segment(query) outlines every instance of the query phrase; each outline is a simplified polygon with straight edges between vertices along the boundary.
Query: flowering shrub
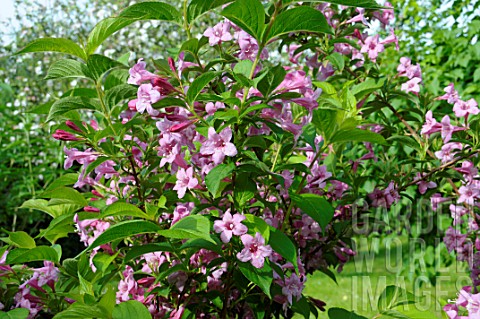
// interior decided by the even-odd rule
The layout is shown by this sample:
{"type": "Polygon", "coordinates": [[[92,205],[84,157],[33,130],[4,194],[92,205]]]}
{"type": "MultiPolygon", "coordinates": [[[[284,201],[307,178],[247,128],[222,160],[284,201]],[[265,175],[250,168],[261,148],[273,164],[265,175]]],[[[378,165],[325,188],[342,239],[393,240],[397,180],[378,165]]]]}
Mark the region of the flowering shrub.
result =
{"type": "MultiPolygon", "coordinates": [[[[163,2],[142,2],[126,8],[118,16],[101,20],[91,32],[84,47],[62,38],[38,39],[18,53],[53,51],[71,54],[75,59],[61,59],[50,66],[49,79],[80,77],[92,82],[93,88],[74,90],[51,105],[47,120],[61,122],[52,137],[69,142],[64,167],[78,169],[78,179],[60,178],[42,194],[42,199],[29,202],[30,207],[47,212],[54,220],[37,237],[52,245],[39,245],[25,232],[13,232],[3,239],[7,244],[0,251],[2,307],[32,319],[38,314],[60,318],[251,318],[292,317],[296,312],[306,318],[326,309],[323,301],[302,294],[308,275],[320,270],[335,278],[332,269],[339,270],[355,253],[352,248],[352,228],[361,229],[375,213],[423,195],[431,197],[434,210],[444,199],[437,189],[446,178],[452,189],[441,189],[441,193],[459,192],[459,204],[472,205],[480,193],[476,187],[474,161],[477,134],[475,130],[476,101],[461,102],[451,86],[442,98],[455,105],[453,111],[461,118],[453,123],[448,114],[438,123],[432,111],[424,112],[435,100],[421,95],[422,75],[419,65],[404,56],[395,75],[383,75],[381,65],[383,51],[399,46],[392,26],[393,10],[370,1],[333,0],[323,4],[282,1],[263,3],[257,0],[184,2],[183,13],[163,2]],[[137,21],[148,19],[168,21],[184,29],[188,37],[167,60],[139,60],[131,68],[125,56],[116,60],[94,53],[111,34],[137,21]],[[87,248],[74,258],[63,258],[57,240],[75,231],[87,248]],[[196,30],[194,22],[207,12],[216,12],[223,20],[205,30],[196,30]],[[463,161],[457,171],[466,176],[465,184],[457,189],[455,176],[441,174],[463,161]],[[366,30],[372,20],[378,20],[382,28],[374,36],[366,30]],[[405,104],[419,116],[405,118],[398,109],[405,104]],[[44,268],[35,268],[38,261],[44,261],[44,268]],[[427,122],[420,128],[425,112],[427,122]]],[[[396,307],[411,300],[392,301],[387,287],[380,315],[409,317],[396,307]]],[[[450,229],[445,240],[449,249],[468,250],[456,240],[465,236],[450,229]]],[[[329,312],[331,319],[356,315],[340,308],[329,312]]],[[[470,232],[477,229],[474,221],[468,224],[470,232]]]]}

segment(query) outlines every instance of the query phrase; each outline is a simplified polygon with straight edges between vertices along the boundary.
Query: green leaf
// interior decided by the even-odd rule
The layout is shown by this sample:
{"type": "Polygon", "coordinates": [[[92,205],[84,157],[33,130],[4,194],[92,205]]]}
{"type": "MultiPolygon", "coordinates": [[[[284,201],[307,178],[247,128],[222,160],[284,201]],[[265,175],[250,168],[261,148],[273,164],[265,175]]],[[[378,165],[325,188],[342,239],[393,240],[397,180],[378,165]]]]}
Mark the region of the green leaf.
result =
{"type": "Polygon", "coordinates": [[[101,219],[111,216],[124,216],[133,217],[148,218],[148,215],[136,206],[132,204],[124,202],[119,201],[107,206],[105,210],[102,212],[98,218],[101,219]]]}
{"type": "Polygon", "coordinates": [[[318,131],[320,135],[324,137],[329,142],[331,137],[335,129],[337,122],[337,112],[333,110],[323,109],[317,109],[313,111],[313,117],[312,122],[318,131]]]}
{"type": "Polygon", "coordinates": [[[97,80],[100,79],[103,74],[108,71],[115,68],[126,68],[126,66],[119,62],[102,55],[94,54],[89,56],[87,63],[88,68],[93,79],[97,80]]]}
{"type": "Polygon", "coordinates": [[[351,312],[341,308],[330,308],[328,311],[328,315],[330,319],[366,319],[368,318],[358,315],[352,311],[351,312]]]}
{"type": "MultiPolygon", "coordinates": [[[[303,2],[324,2],[342,5],[356,7],[361,7],[371,9],[381,9],[385,7],[383,7],[377,4],[378,3],[374,0],[307,0],[303,2]]],[[[286,4],[293,2],[293,0],[283,0],[283,3],[286,4]]]]}
{"type": "Polygon", "coordinates": [[[321,33],[334,34],[324,15],[320,11],[308,6],[300,6],[283,12],[276,18],[271,28],[269,33],[265,35],[266,37],[264,43],[268,42],[271,39],[284,34],[299,32],[306,32],[321,33]]]}
{"type": "Polygon", "coordinates": [[[46,246],[37,246],[37,247],[30,249],[21,248],[15,249],[9,252],[6,259],[6,264],[21,264],[27,262],[49,260],[47,261],[57,262],[59,261],[59,257],[57,252],[54,248],[46,246]]]}
{"type": "Polygon", "coordinates": [[[189,104],[191,104],[196,100],[198,96],[208,83],[213,80],[216,76],[216,72],[206,72],[195,79],[189,88],[187,94],[187,100],[189,104]]]}
{"type": "Polygon", "coordinates": [[[231,163],[227,164],[222,164],[218,165],[211,170],[206,176],[205,179],[205,183],[208,189],[214,197],[217,193],[220,186],[221,181],[232,173],[235,168],[235,164],[234,163],[231,163]]]}
{"type": "Polygon", "coordinates": [[[246,203],[255,197],[255,195],[258,191],[256,183],[250,176],[249,174],[239,174],[236,178],[236,182],[234,186],[234,196],[235,203],[240,209],[244,209],[246,203]]]}
{"type": "Polygon", "coordinates": [[[127,100],[129,100],[137,95],[137,88],[131,85],[127,84],[121,84],[123,85],[118,85],[106,91],[105,96],[105,103],[107,107],[112,108],[116,105],[122,101],[127,100]]]}
{"type": "Polygon", "coordinates": [[[61,312],[56,314],[52,319],[87,319],[102,318],[106,318],[105,313],[96,305],[86,305],[79,302],[76,302],[67,309],[61,312]]]}
{"type": "Polygon", "coordinates": [[[133,319],[131,318],[140,319],[152,319],[151,315],[147,308],[141,302],[134,300],[123,302],[115,306],[112,313],[112,319],[133,319]]]}
{"type": "Polygon", "coordinates": [[[288,261],[292,263],[296,268],[298,267],[297,262],[297,249],[291,239],[280,230],[270,226],[270,237],[268,243],[272,248],[274,250],[278,253],[288,261]]]}
{"type": "Polygon", "coordinates": [[[371,93],[384,86],[385,80],[385,78],[376,79],[372,78],[367,78],[366,80],[352,87],[351,91],[355,96],[357,100],[360,100],[366,96],[366,95],[371,93]]]}
{"type": "Polygon", "coordinates": [[[25,248],[29,249],[37,247],[36,246],[34,239],[24,231],[19,231],[15,232],[7,232],[9,235],[9,239],[11,243],[20,248],[25,248]]]}
{"type": "Polygon", "coordinates": [[[0,319],[26,319],[29,315],[29,310],[25,308],[17,308],[6,312],[0,312],[0,319]]]}
{"type": "Polygon", "coordinates": [[[325,228],[332,219],[334,215],[334,210],[330,203],[327,200],[320,196],[315,194],[291,194],[291,197],[297,207],[301,209],[304,213],[308,215],[314,220],[321,226],[322,230],[326,229],[325,228]]]}
{"type": "Polygon", "coordinates": [[[170,21],[181,22],[182,17],[176,8],[166,3],[162,2],[149,2],[145,2],[137,3],[133,5],[128,7],[120,13],[119,17],[132,19],[139,20],[157,20],[170,21]]]}
{"type": "Polygon", "coordinates": [[[151,244],[145,244],[145,245],[129,247],[129,249],[124,258],[125,263],[133,259],[148,253],[160,251],[163,252],[168,252],[173,251],[172,246],[168,243],[153,243],[151,244]]]}
{"type": "Polygon", "coordinates": [[[235,74],[241,74],[248,78],[252,69],[253,65],[253,63],[252,61],[247,59],[248,60],[243,60],[238,62],[235,66],[233,70],[235,74]]]}
{"type": "Polygon", "coordinates": [[[394,308],[400,305],[402,305],[415,302],[415,297],[412,293],[408,293],[405,289],[398,287],[394,285],[391,285],[386,287],[380,296],[377,303],[378,309],[382,310],[386,310],[394,308]]]}
{"type": "Polygon", "coordinates": [[[269,69],[265,76],[260,80],[256,88],[261,92],[264,97],[268,97],[280,84],[284,79],[286,75],[286,72],[282,65],[280,64],[270,69],[269,69]]]}
{"type": "Polygon", "coordinates": [[[238,262],[238,266],[243,275],[249,280],[255,284],[271,299],[270,288],[273,281],[273,273],[271,267],[266,262],[263,268],[259,269],[254,267],[250,262],[245,263],[241,262],[238,262]]]}
{"type": "Polygon", "coordinates": [[[135,19],[119,17],[113,18],[107,18],[99,22],[93,29],[88,36],[86,50],[87,55],[91,55],[108,37],[121,29],[131,24],[136,21],[135,19]]]}
{"type": "Polygon", "coordinates": [[[231,4],[224,9],[221,14],[258,40],[259,44],[264,29],[265,23],[265,12],[264,8],[262,4],[259,0],[237,0],[231,4]]]}
{"type": "Polygon", "coordinates": [[[262,218],[255,216],[251,214],[244,214],[245,218],[246,218],[242,223],[248,227],[248,233],[254,236],[257,232],[261,234],[267,243],[268,242],[270,241],[270,227],[262,218]]]}
{"type": "Polygon", "coordinates": [[[82,194],[72,188],[64,187],[59,187],[50,191],[46,191],[40,195],[44,198],[50,198],[49,206],[52,206],[62,204],[72,204],[80,206],[88,206],[88,201],[84,198],[82,194]]]}
{"type": "Polygon", "coordinates": [[[67,78],[85,78],[90,79],[91,77],[88,70],[87,65],[81,62],[75,60],[69,59],[63,59],[55,62],[51,65],[44,80],[52,79],[67,78]]]}
{"type": "Polygon", "coordinates": [[[231,1],[232,0],[213,0],[209,1],[201,0],[192,0],[188,6],[187,11],[187,22],[190,23],[192,22],[204,13],[231,1]]]}
{"type": "Polygon", "coordinates": [[[381,313],[383,318],[384,317],[399,319],[437,319],[438,317],[434,314],[428,311],[416,309],[414,306],[410,306],[409,309],[401,309],[401,308],[383,311],[381,313]]]}
{"type": "MultiPolygon", "coordinates": [[[[18,208],[27,209],[33,209],[41,211],[48,214],[49,215],[54,218],[56,218],[62,215],[63,213],[63,209],[57,209],[62,205],[54,206],[48,206],[48,201],[43,199],[31,199],[21,204],[23,205],[18,208]]],[[[75,210],[83,206],[75,205],[68,210],[72,209],[75,210]]]]}
{"type": "Polygon", "coordinates": [[[73,185],[77,182],[78,178],[78,173],[68,173],[61,176],[55,180],[50,184],[48,186],[45,191],[53,190],[61,186],[66,186],[73,185]]]}
{"type": "Polygon", "coordinates": [[[199,47],[199,40],[195,38],[191,38],[183,43],[179,51],[180,52],[189,52],[195,55],[198,53],[199,47]]]}
{"type": "Polygon", "coordinates": [[[43,39],[38,39],[30,43],[25,47],[16,53],[14,54],[20,54],[32,52],[58,52],[70,54],[78,57],[86,61],[87,57],[84,51],[81,47],[71,40],[62,38],[41,38],[43,39]]]}
{"type": "Polygon", "coordinates": [[[326,57],[338,71],[343,71],[345,64],[344,56],[337,52],[335,52],[326,57]]]}
{"type": "Polygon", "coordinates": [[[100,109],[100,104],[98,100],[85,97],[77,96],[68,97],[62,98],[56,101],[52,106],[46,121],[48,122],[59,117],[61,115],[73,110],[78,110],[82,109],[91,110],[95,110],[100,109]]]}
{"type": "Polygon", "coordinates": [[[119,239],[123,239],[130,236],[148,233],[155,233],[161,230],[160,226],[156,224],[149,221],[139,220],[127,220],[114,225],[109,228],[104,232],[90,245],[88,249],[92,249],[99,246],[119,239]]]}
{"type": "Polygon", "coordinates": [[[200,215],[190,215],[183,218],[172,226],[170,229],[158,231],[159,234],[163,236],[168,238],[183,239],[192,239],[197,238],[204,239],[212,243],[216,244],[214,240],[210,237],[210,222],[208,218],[204,216],[200,215]]]}
{"type": "Polygon", "coordinates": [[[88,294],[94,297],[93,284],[81,276],[80,272],[77,272],[77,276],[79,280],[80,285],[79,288],[81,294],[88,294]]]}
{"type": "Polygon", "coordinates": [[[383,136],[377,133],[372,132],[367,130],[359,129],[355,129],[348,130],[340,130],[334,134],[334,135],[331,139],[332,144],[333,143],[358,142],[369,142],[378,144],[387,145],[387,143],[383,136]]]}

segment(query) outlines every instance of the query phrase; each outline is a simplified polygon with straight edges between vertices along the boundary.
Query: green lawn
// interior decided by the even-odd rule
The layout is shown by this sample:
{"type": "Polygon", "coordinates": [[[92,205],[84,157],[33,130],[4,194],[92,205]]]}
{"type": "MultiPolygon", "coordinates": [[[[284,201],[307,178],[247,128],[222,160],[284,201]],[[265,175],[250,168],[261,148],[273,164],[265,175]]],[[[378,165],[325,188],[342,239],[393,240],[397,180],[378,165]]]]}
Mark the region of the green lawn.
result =
{"type": "MultiPolygon", "coordinates": [[[[304,293],[313,296],[327,303],[327,310],[331,307],[341,307],[355,312],[368,318],[373,318],[376,314],[377,299],[387,285],[395,285],[406,288],[410,292],[414,292],[418,296],[424,296],[417,309],[427,310],[435,313],[438,318],[442,318],[442,311],[438,300],[443,299],[455,298],[459,288],[469,284],[468,275],[464,270],[464,264],[454,264],[447,268],[439,269],[436,287],[429,284],[416,288],[423,279],[417,277],[417,285],[409,268],[401,274],[397,276],[398,260],[412,258],[409,254],[409,240],[403,237],[394,240],[399,244],[391,249],[385,248],[386,244],[384,240],[378,240],[378,250],[369,254],[365,243],[371,244],[373,239],[357,239],[359,254],[356,259],[345,265],[343,272],[337,275],[338,285],[324,273],[318,273],[309,277],[304,293]]],[[[328,318],[327,313],[322,313],[319,318],[328,318]]]]}

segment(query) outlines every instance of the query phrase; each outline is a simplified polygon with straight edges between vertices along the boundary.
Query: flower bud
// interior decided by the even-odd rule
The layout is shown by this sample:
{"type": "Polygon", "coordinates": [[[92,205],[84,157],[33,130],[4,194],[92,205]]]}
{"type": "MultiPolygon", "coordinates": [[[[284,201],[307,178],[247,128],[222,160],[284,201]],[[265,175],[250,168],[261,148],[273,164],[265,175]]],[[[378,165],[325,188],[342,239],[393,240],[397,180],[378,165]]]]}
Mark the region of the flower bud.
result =
{"type": "Polygon", "coordinates": [[[67,141],[79,141],[80,139],[78,138],[73,134],[69,132],[67,132],[63,130],[56,130],[52,137],[58,140],[67,141]]]}

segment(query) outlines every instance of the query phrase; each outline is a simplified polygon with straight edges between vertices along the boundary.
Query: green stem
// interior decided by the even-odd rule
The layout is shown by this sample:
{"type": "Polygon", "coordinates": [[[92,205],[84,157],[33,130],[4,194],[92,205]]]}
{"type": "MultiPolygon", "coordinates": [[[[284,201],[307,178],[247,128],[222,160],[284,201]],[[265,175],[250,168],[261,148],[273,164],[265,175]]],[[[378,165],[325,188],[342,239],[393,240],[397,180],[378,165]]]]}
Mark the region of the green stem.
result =
{"type": "Polygon", "coordinates": [[[190,30],[191,27],[188,23],[187,6],[188,0],[184,0],[183,3],[183,12],[184,24],[184,28],[186,31],[188,39],[190,39],[192,38],[190,30]]]}

